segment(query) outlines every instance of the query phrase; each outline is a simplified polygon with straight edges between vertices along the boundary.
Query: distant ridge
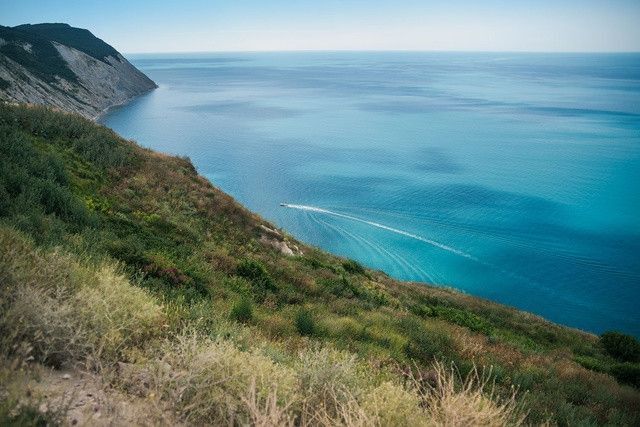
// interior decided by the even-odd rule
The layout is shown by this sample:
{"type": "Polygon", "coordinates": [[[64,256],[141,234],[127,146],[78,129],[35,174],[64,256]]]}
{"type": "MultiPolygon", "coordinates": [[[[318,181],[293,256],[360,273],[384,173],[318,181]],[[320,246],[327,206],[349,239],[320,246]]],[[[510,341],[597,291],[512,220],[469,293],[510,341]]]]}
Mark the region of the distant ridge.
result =
{"type": "Polygon", "coordinates": [[[122,104],[137,96],[157,87],[155,83],[132,65],[114,48],[85,29],[76,28],[64,23],[45,23],[41,24],[25,24],[13,27],[0,26],[0,100],[53,106],[62,110],[77,113],[94,120],[110,107],[122,104]]]}

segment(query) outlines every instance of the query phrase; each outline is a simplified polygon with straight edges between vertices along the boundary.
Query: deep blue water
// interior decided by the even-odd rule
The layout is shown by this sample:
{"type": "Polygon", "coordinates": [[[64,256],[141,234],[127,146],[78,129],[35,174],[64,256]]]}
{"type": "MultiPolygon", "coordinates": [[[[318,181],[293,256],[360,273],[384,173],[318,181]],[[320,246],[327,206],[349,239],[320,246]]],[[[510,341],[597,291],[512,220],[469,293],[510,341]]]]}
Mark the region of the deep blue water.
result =
{"type": "Polygon", "coordinates": [[[438,283],[537,313],[553,321],[595,332],[616,329],[640,335],[640,54],[394,53],[290,53],[151,55],[133,56],[133,62],[160,85],[159,89],[107,115],[102,121],[123,135],[153,149],[191,157],[199,171],[219,187],[302,240],[349,257],[401,279],[438,283]],[[281,208],[282,202],[316,208],[281,208]]]}

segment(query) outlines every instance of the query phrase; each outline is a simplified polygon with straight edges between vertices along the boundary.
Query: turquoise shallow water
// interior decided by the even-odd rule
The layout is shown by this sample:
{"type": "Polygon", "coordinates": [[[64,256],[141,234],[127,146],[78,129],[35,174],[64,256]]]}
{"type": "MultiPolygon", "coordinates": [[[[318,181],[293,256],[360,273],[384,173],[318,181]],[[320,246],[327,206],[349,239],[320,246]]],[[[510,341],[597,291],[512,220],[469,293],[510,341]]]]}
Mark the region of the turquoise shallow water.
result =
{"type": "Polygon", "coordinates": [[[134,56],[131,61],[159,84],[159,89],[107,114],[102,123],[150,148],[191,157],[201,174],[249,207],[301,239],[404,279],[443,284],[536,313],[557,322],[596,332],[614,329],[640,335],[640,54],[380,53],[287,53],[156,55],[134,56]],[[296,207],[280,207],[283,202],[296,207]]]}

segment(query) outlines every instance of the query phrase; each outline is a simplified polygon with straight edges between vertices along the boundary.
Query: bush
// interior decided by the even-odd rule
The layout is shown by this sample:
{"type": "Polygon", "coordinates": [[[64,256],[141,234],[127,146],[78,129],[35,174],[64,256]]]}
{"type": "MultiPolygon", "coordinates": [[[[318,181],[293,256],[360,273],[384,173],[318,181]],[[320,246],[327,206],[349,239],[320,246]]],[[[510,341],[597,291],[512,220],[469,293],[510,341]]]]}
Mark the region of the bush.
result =
{"type": "Polygon", "coordinates": [[[421,400],[419,395],[412,390],[408,390],[394,383],[387,381],[370,391],[363,399],[363,410],[375,421],[374,425],[387,426],[414,426],[429,425],[428,420],[424,411],[421,407],[421,400]]]}
{"type": "Polygon", "coordinates": [[[171,366],[180,370],[181,374],[176,376],[169,372],[157,379],[156,387],[182,414],[187,424],[200,425],[291,425],[287,411],[298,399],[296,389],[297,383],[294,371],[288,367],[278,364],[256,351],[242,351],[227,341],[210,341],[197,336],[179,337],[178,343],[165,350],[165,360],[171,366]]]}
{"type": "Polygon", "coordinates": [[[121,360],[126,353],[127,349],[142,347],[149,340],[160,335],[164,321],[164,316],[160,307],[147,292],[140,288],[134,286],[112,266],[105,264],[94,270],[91,282],[83,284],[74,299],[74,304],[78,323],[88,332],[88,341],[92,355],[104,360],[112,361],[121,360]]]}
{"type": "Polygon", "coordinates": [[[301,353],[296,369],[299,386],[301,390],[301,395],[305,397],[303,404],[301,425],[307,425],[315,419],[320,411],[324,412],[323,417],[334,421],[324,425],[337,425],[345,423],[340,421],[340,417],[345,407],[351,402],[360,398],[372,377],[366,377],[359,368],[356,357],[351,354],[327,348],[317,348],[301,353]]]}
{"type": "Polygon", "coordinates": [[[312,336],[317,333],[317,329],[312,313],[305,309],[301,309],[296,316],[296,327],[298,332],[303,336],[312,336]]]}
{"type": "Polygon", "coordinates": [[[357,274],[363,275],[367,274],[363,266],[356,261],[351,259],[348,260],[343,262],[342,265],[343,269],[347,272],[353,274],[357,274]]]}
{"type": "Polygon", "coordinates": [[[0,229],[0,245],[3,249],[0,258],[0,276],[3,280],[3,285],[0,289],[0,347],[8,352],[19,348],[25,342],[29,347],[29,354],[38,361],[53,366],[60,366],[73,361],[83,361],[88,355],[110,362],[123,358],[127,349],[144,345],[145,341],[160,333],[164,318],[161,309],[145,291],[132,285],[110,265],[86,266],[75,257],[58,251],[46,252],[36,250],[31,242],[12,230],[0,229]]]}
{"type": "Polygon", "coordinates": [[[617,359],[624,362],[636,362],[640,361],[640,342],[635,337],[617,332],[612,331],[601,334],[600,341],[608,354],[617,359]]]}
{"type": "Polygon", "coordinates": [[[586,368],[598,372],[608,372],[609,366],[603,361],[599,359],[593,357],[585,356],[574,356],[574,360],[581,365],[586,368]]]}
{"type": "Polygon", "coordinates": [[[251,321],[253,318],[253,306],[250,300],[246,298],[242,298],[237,302],[233,305],[230,314],[231,319],[244,323],[251,321]]]}
{"type": "Polygon", "coordinates": [[[320,284],[325,288],[332,294],[338,297],[347,298],[351,298],[358,297],[361,293],[357,286],[356,286],[343,275],[338,279],[323,279],[320,284]]]}
{"type": "Polygon", "coordinates": [[[431,425],[472,426],[487,426],[522,425],[525,415],[516,400],[515,389],[499,402],[496,396],[491,371],[479,371],[475,366],[463,379],[453,366],[448,370],[443,363],[435,362],[433,370],[435,381],[425,396],[425,403],[429,410],[431,425]]]}
{"type": "Polygon", "coordinates": [[[637,364],[628,363],[619,364],[611,368],[610,372],[619,382],[633,386],[640,389],[640,366],[637,364]]]}
{"type": "Polygon", "coordinates": [[[256,296],[260,299],[264,299],[267,292],[273,292],[277,290],[277,286],[262,263],[258,261],[249,259],[244,259],[238,266],[236,272],[238,276],[246,278],[252,283],[256,296]]]}
{"type": "Polygon", "coordinates": [[[35,143],[23,134],[14,131],[7,135],[1,135],[10,143],[0,145],[0,182],[2,202],[2,215],[21,215],[29,213],[36,213],[40,215],[55,215],[66,221],[73,226],[93,225],[97,219],[86,209],[83,201],[72,192],[69,175],[65,170],[63,160],[60,156],[37,147],[35,143]]]}

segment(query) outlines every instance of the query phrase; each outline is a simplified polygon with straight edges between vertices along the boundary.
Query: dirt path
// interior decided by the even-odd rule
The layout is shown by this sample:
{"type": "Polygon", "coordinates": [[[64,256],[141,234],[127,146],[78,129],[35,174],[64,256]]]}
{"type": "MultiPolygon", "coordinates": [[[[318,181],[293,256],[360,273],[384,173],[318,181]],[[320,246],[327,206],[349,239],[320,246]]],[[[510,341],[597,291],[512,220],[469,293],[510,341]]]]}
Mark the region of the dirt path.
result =
{"type": "Polygon", "coordinates": [[[135,426],[180,425],[171,412],[162,407],[153,396],[142,398],[128,396],[103,383],[96,377],[90,374],[78,371],[67,371],[43,370],[39,378],[32,380],[30,387],[34,394],[43,398],[39,409],[41,412],[62,410],[66,412],[65,424],[76,426],[135,426]]]}

